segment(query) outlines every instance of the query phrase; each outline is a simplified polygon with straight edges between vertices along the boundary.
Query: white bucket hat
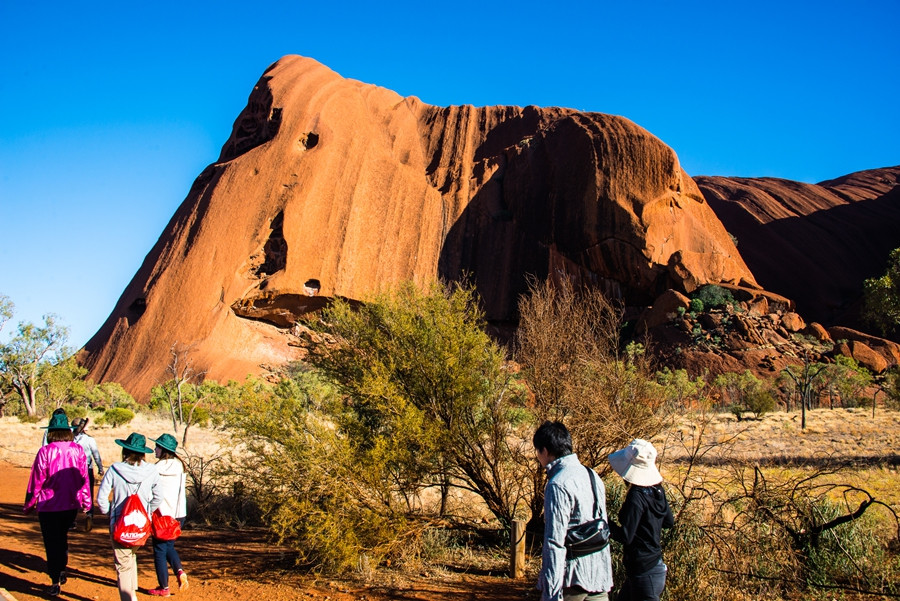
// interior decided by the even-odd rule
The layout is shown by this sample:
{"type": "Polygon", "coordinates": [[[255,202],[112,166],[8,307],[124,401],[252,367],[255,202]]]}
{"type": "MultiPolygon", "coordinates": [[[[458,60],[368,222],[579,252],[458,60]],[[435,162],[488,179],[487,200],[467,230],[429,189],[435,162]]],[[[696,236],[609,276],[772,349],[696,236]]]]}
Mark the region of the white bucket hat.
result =
{"type": "Polygon", "coordinates": [[[608,460],[612,467],[625,481],[638,486],[649,486],[660,484],[663,479],[655,464],[657,452],[654,446],[648,441],[641,439],[635,439],[624,448],[608,455],[608,460]]]}

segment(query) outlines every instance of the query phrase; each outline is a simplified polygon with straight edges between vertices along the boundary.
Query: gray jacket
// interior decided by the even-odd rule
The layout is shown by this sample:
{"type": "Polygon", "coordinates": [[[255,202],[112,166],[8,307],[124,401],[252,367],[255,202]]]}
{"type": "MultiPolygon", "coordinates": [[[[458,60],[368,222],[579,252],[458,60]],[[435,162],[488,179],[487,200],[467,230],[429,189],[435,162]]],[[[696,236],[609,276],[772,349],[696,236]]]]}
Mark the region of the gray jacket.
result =
{"type": "Polygon", "coordinates": [[[110,514],[110,530],[112,531],[127,498],[134,493],[139,495],[149,515],[162,503],[162,493],[159,485],[160,477],[155,464],[143,461],[135,466],[123,461],[113,464],[105,473],[99,487],[97,497],[97,504],[103,514],[110,514]]]}
{"type": "MultiPolygon", "coordinates": [[[[608,546],[599,552],[573,559],[566,560],[565,536],[569,528],[593,519],[594,494],[590,483],[588,470],[580,463],[576,454],[571,454],[556,459],[547,465],[548,482],[545,489],[544,510],[545,526],[542,555],[542,566],[538,580],[538,587],[542,593],[542,601],[559,601],[563,599],[562,589],[577,585],[589,592],[609,592],[613,586],[610,550],[608,546]]],[[[599,499],[598,508],[602,517],[607,520],[605,487],[601,479],[593,474],[599,499]]]]}
{"type": "Polygon", "coordinates": [[[80,445],[84,450],[87,457],[87,467],[89,471],[92,469],[92,464],[96,463],[99,472],[103,473],[103,466],[98,447],[94,438],[85,433],[81,433],[75,436],[74,441],[80,445]]]}

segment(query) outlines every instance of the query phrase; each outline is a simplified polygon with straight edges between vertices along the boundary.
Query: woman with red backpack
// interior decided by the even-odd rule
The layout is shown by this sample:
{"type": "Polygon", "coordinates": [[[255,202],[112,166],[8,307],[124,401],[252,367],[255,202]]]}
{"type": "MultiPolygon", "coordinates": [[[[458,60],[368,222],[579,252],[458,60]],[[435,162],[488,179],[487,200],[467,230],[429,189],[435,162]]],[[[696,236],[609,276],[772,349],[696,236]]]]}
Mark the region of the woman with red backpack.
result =
{"type": "Polygon", "coordinates": [[[172,526],[177,525],[176,531],[163,535],[154,527],[153,538],[154,560],[158,583],[157,587],[148,591],[151,596],[170,596],[168,566],[170,565],[174,573],[180,590],[188,589],[188,577],[175,546],[175,540],[180,534],[180,528],[184,523],[187,509],[185,464],[176,452],[177,440],[171,434],[165,433],[155,439],[155,454],[158,460],[156,466],[160,476],[160,488],[163,501],[153,517],[154,524],[159,517],[160,521],[169,520],[172,526]]]}
{"type": "Polygon", "coordinates": [[[121,601],[137,601],[138,577],[136,550],[149,539],[150,527],[149,516],[160,504],[162,500],[159,483],[160,477],[155,465],[145,461],[145,455],[154,451],[146,447],[146,437],[138,433],[131,433],[125,440],[116,439],[115,443],[122,447],[122,461],[114,463],[105,473],[98,490],[97,504],[102,513],[110,515],[110,528],[119,592],[121,601]]]}

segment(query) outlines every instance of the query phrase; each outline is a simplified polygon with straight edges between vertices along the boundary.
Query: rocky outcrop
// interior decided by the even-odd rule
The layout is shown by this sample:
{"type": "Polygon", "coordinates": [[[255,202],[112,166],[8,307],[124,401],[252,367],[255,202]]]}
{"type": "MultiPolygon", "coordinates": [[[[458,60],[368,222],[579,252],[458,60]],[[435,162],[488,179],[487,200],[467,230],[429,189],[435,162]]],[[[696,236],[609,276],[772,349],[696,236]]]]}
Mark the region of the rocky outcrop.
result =
{"type": "Polygon", "coordinates": [[[798,312],[808,319],[828,325],[842,324],[861,329],[866,327],[858,318],[858,302],[864,279],[884,273],[890,250],[900,246],[900,166],[859,172],[815,185],[770,178],[695,177],[704,196],[731,234],[737,238],[740,252],[762,287],[796,300],[798,312]]]}
{"type": "Polygon", "coordinates": [[[203,171],[98,333],[87,344],[81,357],[96,381],[116,380],[141,399],[162,378],[173,347],[186,349],[197,367],[215,379],[242,378],[297,356],[286,340],[293,320],[336,296],[359,300],[408,280],[423,284],[437,277],[452,280],[471,277],[482,296],[489,320],[511,320],[528,277],[566,277],[596,285],[631,304],[648,305],[667,288],[688,293],[702,284],[724,282],[753,290],[757,285],[726,231],[670,148],[625,118],[560,108],[431,106],[379,87],[345,79],[313,60],[289,55],[270,67],[256,85],[217,161],[203,171]]]}
{"type": "Polygon", "coordinates": [[[797,313],[779,308],[766,312],[759,309],[769,306],[770,294],[764,291],[727,305],[701,311],[677,310],[673,300],[679,297],[668,291],[640,318],[648,324],[647,331],[666,365],[687,369],[691,375],[715,376],[720,373],[749,370],[758,377],[771,379],[787,366],[801,364],[807,360],[815,362],[831,362],[837,354],[851,357],[871,372],[878,374],[900,362],[900,344],[844,327],[833,327],[827,330],[816,322],[807,325],[797,313]],[[658,309],[670,305],[676,309],[663,315],[658,309]]]}
{"type": "Polygon", "coordinates": [[[878,369],[871,368],[878,372],[882,371],[886,368],[900,364],[900,345],[892,341],[844,327],[836,326],[828,329],[828,334],[840,347],[842,354],[855,358],[861,363],[865,362],[873,366],[878,366],[878,369]],[[879,356],[880,360],[863,359],[869,355],[870,350],[879,356]]]}

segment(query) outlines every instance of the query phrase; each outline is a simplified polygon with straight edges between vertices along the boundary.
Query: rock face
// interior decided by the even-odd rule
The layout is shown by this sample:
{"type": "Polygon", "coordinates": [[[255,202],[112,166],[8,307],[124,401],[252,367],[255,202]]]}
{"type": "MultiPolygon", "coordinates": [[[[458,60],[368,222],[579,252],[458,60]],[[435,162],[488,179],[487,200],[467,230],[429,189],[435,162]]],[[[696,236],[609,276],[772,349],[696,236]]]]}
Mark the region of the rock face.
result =
{"type": "Polygon", "coordinates": [[[202,172],[99,332],[87,344],[81,357],[96,381],[117,381],[141,399],[153,384],[164,379],[171,348],[187,349],[196,367],[214,379],[242,378],[295,357],[285,335],[295,318],[336,296],[359,300],[409,279],[422,284],[438,276],[453,281],[469,274],[483,297],[489,320],[513,320],[518,296],[526,288],[527,277],[565,276],[599,285],[630,303],[647,304],[668,288],[685,293],[709,282],[758,287],[726,231],[670,148],[625,118],[558,108],[431,106],[379,87],[345,79],[311,59],[288,55],[270,67],[256,85],[218,160],[202,172]]]}
{"type": "Polygon", "coordinates": [[[863,280],[885,272],[889,251],[900,245],[900,166],[859,172],[815,185],[769,178],[748,179],[744,178],[702,177],[695,178],[706,199],[727,228],[738,240],[739,251],[762,287],[795,300],[799,311],[807,319],[829,325],[837,324],[864,327],[858,320],[855,304],[861,295],[863,280]]]}

